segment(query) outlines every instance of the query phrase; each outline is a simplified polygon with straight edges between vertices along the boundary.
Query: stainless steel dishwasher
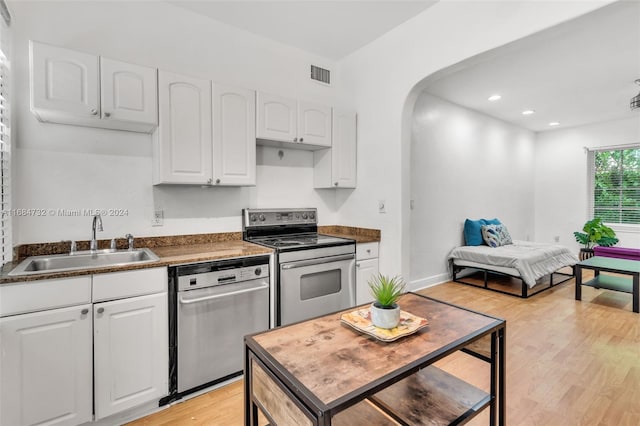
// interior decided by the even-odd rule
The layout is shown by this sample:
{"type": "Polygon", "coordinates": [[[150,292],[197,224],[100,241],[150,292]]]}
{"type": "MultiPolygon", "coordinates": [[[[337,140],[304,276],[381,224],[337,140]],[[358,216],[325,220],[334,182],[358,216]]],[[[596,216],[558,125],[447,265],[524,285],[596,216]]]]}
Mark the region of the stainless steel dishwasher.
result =
{"type": "Polygon", "coordinates": [[[189,393],[240,374],[243,369],[243,339],[244,335],[269,329],[270,307],[269,256],[258,256],[201,263],[176,267],[174,273],[176,288],[176,356],[173,361],[177,366],[177,384],[176,389],[178,394],[189,393]]]}

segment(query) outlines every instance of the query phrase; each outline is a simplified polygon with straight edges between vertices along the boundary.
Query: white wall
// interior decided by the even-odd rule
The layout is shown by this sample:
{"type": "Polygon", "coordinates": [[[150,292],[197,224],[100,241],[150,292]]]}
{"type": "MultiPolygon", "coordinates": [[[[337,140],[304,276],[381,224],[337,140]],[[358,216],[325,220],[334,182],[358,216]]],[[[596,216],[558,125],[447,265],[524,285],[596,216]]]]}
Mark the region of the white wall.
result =
{"type": "MultiPolygon", "coordinates": [[[[318,206],[321,225],[337,223],[335,192],[313,191],[313,158],[310,152],[287,150],[281,161],[274,148],[258,148],[257,186],[253,188],[209,188],[168,186],[152,187],[151,135],[41,123],[29,112],[28,40],[36,40],[125,61],[255,89],[332,105],[336,102],[335,89],[309,81],[308,70],[311,63],[334,66],[332,62],[231,27],[164,2],[60,1],[13,1],[9,3],[13,18],[14,58],[13,62],[14,138],[13,208],[66,209],[122,208],[129,210],[126,217],[104,217],[104,231],[99,238],[121,237],[129,231],[139,236],[231,231],[241,230],[240,211],[243,207],[295,207],[318,206]],[[162,227],[150,227],[154,208],[164,209],[166,224],[162,227]]],[[[16,217],[14,225],[14,244],[67,239],[89,239],[90,217],[16,217]]],[[[339,72],[333,72],[334,81],[339,80],[339,72]]]]}
{"type": "Polygon", "coordinates": [[[611,2],[567,1],[500,1],[496,2],[443,0],[409,21],[349,56],[340,63],[341,77],[345,99],[351,99],[358,114],[358,188],[351,194],[337,194],[341,223],[380,228],[383,232],[380,254],[380,268],[383,273],[409,275],[411,230],[409,217],[410,133],[413,102],[423,79],[465,59],[586,13],[611,2]],[[377,213],[377,200],[387,200],[387,214],[377,213]]]}
{"type": "Polygon", "coordinates": [[[465,219],[498,218],[505,224],[514,239],[526,240],[534,235],[534,162],[535,133],[452,103],[424,92],[419,97],[415,105],[411,147],[411,195],[415,205],[411,213],[411,234],[417,237],[411,239],[411,287],[418,288],[450,279],[445,258],[451,249],[463,244],[463,225],[465,219]]]}
{"type": "MultiPolygon", "coordinates": [[[[535,162],[535,241],[552,242],[557,235],[561,243],[571,247],[577,253],[579,246],[573,238],[573,232],[581,229],[588,217],[587,154],[584,148],[640,143],[640,119],[633,115],[630,119],[612,121],[573,128],[542,132],[537,136],[535,162]]],[[[640,248],[640,229],[627,226],[625,231],[623,227],[616,226],[617,234],[620,240],[619,246],[640,248]]]]}

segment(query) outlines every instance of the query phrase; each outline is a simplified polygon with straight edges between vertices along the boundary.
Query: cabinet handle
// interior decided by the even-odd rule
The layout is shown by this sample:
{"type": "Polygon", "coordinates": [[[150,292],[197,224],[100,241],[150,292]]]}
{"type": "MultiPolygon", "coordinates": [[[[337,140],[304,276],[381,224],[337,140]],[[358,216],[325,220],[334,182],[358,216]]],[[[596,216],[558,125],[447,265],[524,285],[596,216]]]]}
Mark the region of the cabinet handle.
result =
{"type": "Polygon", "coordinates": [[[300,141],[301,142],[303,142],[303,138],[301,136],[300,141]]]}
{"type": "Polygon", "coordinates": [[[370,254],[371,253],[371,249],[367,249],[367,253],[370,254]]]}
{"type": "Polygon", "coordinates": [[[111,115],[111,113],[109,112],[105,112],[104,115],[106,118],[110,117],[111,115]]]}
{"type": "Polygon", "coordinates": [[[220,184],[221,180],[220,179],[216,179],[216,184],[220,184]]]}
{"type": "Polygon", "coordinates": [[[360,263],[356,263],[356,267],[359,268],[360,268],[360,263]]]}
{"type": "Polygon", "coordinates": [[[95,109],[91,109],[91,115],[97,115],[98,113],[99,112],[95,109]]]}
{"type": "Polygon", "coordinates": [[[337,187],[338,186],[338,182],[335,182],[334,185],[335,186],[337,187]]]}
{"type": "Polygon", "coordinates": [[[97,309],[97,313],[100,314],[102,314],[104,312],[104,308],[102,307],[101,307],[97,309]]]}
{"type": "Polygon", "coordinates": [[[89,311],[89,310],[85,308],[86,309],[82,309],[81,314],[83,315],[87,315],[89,311]]]}
{"type": "Polygon", "coordinates": [[[293,142],[298,142],[298,138],[297,137],[293,139],[293,142]]]}
{"type": "Polygon", "coordinates": [[[209,178],[207,182],[208,184],[212,184],[212,178],[209,178]]]}

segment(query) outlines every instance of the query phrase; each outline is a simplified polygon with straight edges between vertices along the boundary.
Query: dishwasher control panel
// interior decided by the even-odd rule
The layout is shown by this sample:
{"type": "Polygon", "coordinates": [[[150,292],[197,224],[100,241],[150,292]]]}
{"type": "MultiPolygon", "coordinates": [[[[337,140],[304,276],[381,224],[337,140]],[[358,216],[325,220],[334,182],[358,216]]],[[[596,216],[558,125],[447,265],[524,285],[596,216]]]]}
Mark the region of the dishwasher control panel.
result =
{"type": "Polygon", "coordinates": [[[224,261],[190,265],[177,268],[178,291],[182,291],[199,288],[229,284],[259,279],[269,278],[269,265],[268,260],[258,258],[254,261],[247,260],[234,262],[224,261]]]}

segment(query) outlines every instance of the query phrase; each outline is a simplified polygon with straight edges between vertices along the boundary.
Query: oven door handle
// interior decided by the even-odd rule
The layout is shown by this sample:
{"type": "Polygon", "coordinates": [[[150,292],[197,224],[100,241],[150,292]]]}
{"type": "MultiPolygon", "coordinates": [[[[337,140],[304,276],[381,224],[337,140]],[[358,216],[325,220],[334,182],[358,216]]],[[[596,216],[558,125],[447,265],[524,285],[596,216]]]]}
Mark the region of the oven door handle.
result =
{"type": "Polygon", "coordinates": [[[339,261],[353,259],[355,258],[355,254],[349,254],[347,255],[343,255],[323,258],[317,259],[294,262],[283,264],[281,265],[281,269],[285,270],[309,266],[324,264],[339,261]]]}
{"type": "Polygon", "coordinates": [[[260,286],[231,292],[191,299],[185,299],[184,297],[180,297],[179,300],[180,304],[189,304],[196,303],[204,301],[213,300],[236,295],[253,292],[265,289],[269,287],[269,283],[267,283],[260,286]]]}

